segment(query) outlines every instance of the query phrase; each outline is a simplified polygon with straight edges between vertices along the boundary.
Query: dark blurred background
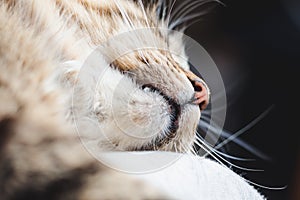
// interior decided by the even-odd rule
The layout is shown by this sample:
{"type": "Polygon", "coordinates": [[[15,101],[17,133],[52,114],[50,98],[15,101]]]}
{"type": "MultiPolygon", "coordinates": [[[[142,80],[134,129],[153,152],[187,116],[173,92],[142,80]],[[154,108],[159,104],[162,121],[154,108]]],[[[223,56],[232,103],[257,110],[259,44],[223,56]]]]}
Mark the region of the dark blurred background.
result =
{"type": "MultiPolygon", "coordinates": [[[[300,48],[300,0],[294,0],[246,0],[222,0],[225,6],[215,3],[210,3],[193,9],[193,13],[199,13],[209,9],[209,12],[202,16],[198,22],[193,24],[187,29],[186,33],[201,44],[211,56],[221,72],[225,84],[228,103],[226,122],[224,128],[232,132],[239,130],[273,105],[268,115],[248,131],[243,134],[241,138],[265,153],[272,159],[268,160],[261,159],[231,143],[227,147],[228,153],[241,157],[256,158],[254,162],[232,162],[244,167],[264,169],[264,172],[250,172],[234,169],[252,182],[269,187],[280,187],[288,185],[286,189],[280,190],[266,189],[255,187],[271,200],[300,199],[300,167],[299,132],[296,128],[299,123],[299,111],[296,99],[300,78],[299,68],[300,48]]],[[[177,6],[186,1],[181,1],[177,6]]]]}

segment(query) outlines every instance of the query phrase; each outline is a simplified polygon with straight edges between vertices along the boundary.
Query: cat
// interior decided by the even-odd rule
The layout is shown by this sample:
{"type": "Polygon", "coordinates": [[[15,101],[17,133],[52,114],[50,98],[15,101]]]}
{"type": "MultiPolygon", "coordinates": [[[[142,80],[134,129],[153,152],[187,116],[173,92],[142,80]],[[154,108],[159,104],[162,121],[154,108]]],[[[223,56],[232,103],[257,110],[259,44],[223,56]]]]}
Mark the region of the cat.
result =
{"type": "Polygon", "coordinates": [[[1,132],[0,149],[0,199],[164,199],[170,195],[142,181],[117,173],[106,168],[98,162],[87,152],[93,148],[93,153],[109,151],[168,151],[184,153],[190,152],[193,147],[196,129],[202,111],[209,104],[210,90],[206,82],[190,71],[181,35],[168,29],[168,20],[158,15],[160,7],[159,2],[153,2],[146,6],[141,1],[77,0],[1,0],[0,5],[0,65],[1,69],[0,80],[0,128],[1,132]],[[149,45],[155,49],[138,49],[134,47],[149,45]]]}

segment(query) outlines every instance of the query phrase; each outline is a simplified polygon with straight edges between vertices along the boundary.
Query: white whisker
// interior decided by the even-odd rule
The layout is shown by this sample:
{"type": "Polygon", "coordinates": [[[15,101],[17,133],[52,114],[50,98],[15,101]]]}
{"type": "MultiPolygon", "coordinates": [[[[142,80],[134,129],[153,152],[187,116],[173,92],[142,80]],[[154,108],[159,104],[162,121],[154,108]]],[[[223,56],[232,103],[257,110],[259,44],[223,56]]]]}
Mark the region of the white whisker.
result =
{"type": "MultiPolygon", "coordinates": [[[[216,146],[215,148],[217,149],[225,145],[229,142],[234,140],[238,137],[245,132],[250,129],[260,121],[273,109],[273,106],[269,107],[271,108],[268,108],[265,112],[260,115],[255,119],[247,125],[238,131],[234,134],[229,137],[221,143],[216,146]]],[[[263,157],[265,157],[264,155],[263,157]]]]}
{"type": "MultiPolygon", "coordinates": [[[[243,158],[238,157],[227,154],[222,152],[215,149],[214,150],[215,152],[223,156],[233,160],[244,161],[255,161],[255,159],[243,158]]],[[[205,139],[199,135],[196,135],[196,139],[199,140],[200,140],[204,142],[212,148],[213,148],[213,146],[205,141],[205,139]]]]}
{"type": "Polygon", "coordinates": [[[169,25],[171,18],[171,14],[174,7],[174,5],[175,5],[177,0],[174,0],[172,4],[168,13],[168,16],[166,21],[167,27],[169,25]]]}
{"type": "Polygon", "coordinates": [[[201,140],[195,141],[195,143],[200,146],[199,147],[203,148],[203,144],[205,147],[204,151],[205,150],[209,155],[215,155],[213,156],[217,157],[223,161],[218,160],[218,162],[222,162],[222,161],[230,165],[231,166],[236,168],[239,169],[247,171],[251,171],[256,172],[263,171],[265,170],[257,169],[252,169],[239,166],[232,163],[228,161],[214,151],[216,150],[205,143],[201,140]],[[201,142],[202,144],[198,143],[201,142]]]}
{"type": "MultiPolygon", "coordinates": [[[[264,153],[240,139],[237,137],[239,136],[248,130],[256,124],[259,120],[254,121],[249,124],[235,133],[234,134],[230,133],[219,127],[209,118],[205,116],[202,116],[202,120],[199,122],[199,126],[197,127],[204,127],[210,130],[210,132],[219,135],[220,135],[221,132],[221,137],[226,138],[223,142],[216,146],[215,149],[219,149],[231,141],[243,148],[262,159],[266,160],[270,160],[270,157],[264,154],[264,153]]],[[[261,119],[265,116],[261,116],[260,120],[261,119]]]]}
{"type": "Polygon", "coordinates": [[[134,25],[132,21],[128,15],[125,9],[115,0],[114,1],[114,2],[118,8],[121,14],[124,21],[128,26],[128,28],[130,28],[134,29],[134,25]]]}
{"type": "Polygon", "coordinates": [[[186,1],[185,1],[176,8],[173,13],[170,14],[172,15],[171,18],[173,18],[179,13],[177,12],[181,12],[179,11],[183,9],[192,1],[188,0],[186,1]]]}
{"type": "MultiPolygon", "coordinates": [[[[201,144],[196,140],[195,142],[194,140],[195,144],[196,144],[206,152],[214,159],[216,160],[214,161],[216,161],[223,166],[227,168],[229,168],[227,166],[214,155],[213,152],[209,151],[206,147],[201,144]]],[[[204,156],[203,156],[201,157],[206,157],[204,156]]]]}
{"type": "MultiPolygon", "coordinates": [[[[248,183],[261,188],[273,190],[282,190],[287,188],[287,186],[279,187],[270,187],[258,184],[251,181],[242,177],[247,183],[248,181],[248,183]]],[[[257,170],[249,169],[241,167],[234,165],[233,165],[229,162],[227,162],[225,159],[224,161],[230,164],[230,165],[239,169],[243,169],[249,171],[260,171],[262,170],[257,170]]],[[[206,148],[203,148],[203,144],[202,146],[199,142],[196,142],[197,145],[202,148],[206,151],[208,151],[204,149],[206,148]]],[[[213,157],[214,159],[227,168],[229,168],[217,159],[213,157]]],[[[211,152],[207,152],[210,153],[208,154],[212,156],[212,153],[211,152]]],[[[220,157],[223,161],[223,158],[217,155],[217,157],[220,157]]],[[[209,148],[210,150],[210,147],[206,147],[209,148]]],[[[202,142],[201,139],[200,142],[202,142]]],[[[206,146],[205,143],[204,145],[206,146]]]]}
{"type": "Polygon", "coordinates": [[[283,190],[287,188],[287,186],[277,187],[270,187],[258,184],[244,178],[243,178],[245,181],[253,185],[264,189],[275,190],[283,190]]]}
{"type": "Polygon", "coordinates": [[[205,4],[209,2],[211,2],[211,0],[206,1],[202,0],[198,1],[195,1],[190,3],[186,6],[182,6],[183,8],[178,11],[180,12],[174,13],[175,14],[171,17],[177,19],[181,18],[185,16],[189,13],[190,13],[195,9],[200,6],[205,4]]]}
{"type": "Polygon", "coordinates": [[[169,29],[173,30],[176,26],[177,27],[182,24],[186,23],[188,21],[204,15],[208,12],[202,12],[200,13],[194,14],[184,17],[178,19],[174,22],[171,23],[169,27],[169,29]]]}
{"type": "Polygon", "coordinates": [[[138,1],[139,3],[144,16],[146,23],[148,28],[150,28],[150,26],[148,18],[146,13],[145,8],[141,0],[138,1]]]}

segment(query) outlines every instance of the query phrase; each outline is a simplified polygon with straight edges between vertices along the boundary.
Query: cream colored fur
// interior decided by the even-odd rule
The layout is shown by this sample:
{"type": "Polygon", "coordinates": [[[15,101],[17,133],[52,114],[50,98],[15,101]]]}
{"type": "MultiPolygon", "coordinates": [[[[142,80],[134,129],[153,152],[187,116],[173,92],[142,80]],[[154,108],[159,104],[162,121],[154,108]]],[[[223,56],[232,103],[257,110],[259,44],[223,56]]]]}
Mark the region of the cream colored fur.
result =
{"type": "Polygon", "coordinates": [[[93,159],[83,146],[95,153],[114,150],[161,150],[183,152],[189,152],[192,147],[196,126],[200,117],[199,105],[191,104],[195,92],[191,81],[199,78],[189,72],[187,61],[180,34],[171,34],[166,30],[167,24],[156,16],[155,5],[143,8],[138,3],[122,0],[118,1],[104,0],[1,0],[0,5],[0,126],[1,133],[0,148],[0,199],[133,199],[166,198],[166,195],[141,181],[109,170],[93,159]],[[178,122],[179,126],[171,139],[157,146],[156,141],[166,139],[170,133],[170,126],[173,116],[170,112],[171,108],[165,96],[173,100],[180,106],[181,112],[178,122]],[[120,40],[111,40],[121,34],[144,28],[149,29],[142,34],[127,36],[120,40]],[[150,46],[156,49],[140,49],[122,54],[127,49],[131,49],[140,46],[150,46]],[[153,91],[141,86],[150,84],[160,91],[153,91]],[[111,63],[109,58],[123,54],[111,63]]]}
{"type": "MultiPolygon", "coordinates": [[[[194,139],[195,128],[200,116],[199,109],[196,105],[186,104],[194,96],[194,89],[183,71],[174,70],[172,65],[182,57],[179,64],[183,69],[188,70],[184,49],[180,38],[176,34],[167,36],[166,32],[159,30],[147,31],[143,34],[134,35],[112,44],[101,53],[106,55],[99,55],[96,60],[87,61],[89,55],[97,46],[101,45],[114,36],[141,28],[156,27],[166,29],[166,25],[157,19],[153,9],[147,9],[147,17],[138,5],[131,2],[117,1],[85,1],[79,2],[61,0],[54,5],[53,1],[35,2],[34,6],[33,15],[39,17],[30,19],[34,25],[33,29],[37,28],[36,24],[40,24],[41,29],[50,34],[55,42],[61,45],[61,56],[65,55],[59,62],[64,64],[63,73],[60,77],[67,86],[68,92],[75,87],[80,89],[75,91],[73,102],[74,106],[67,113],[79,112],[75,122],[80,135],[93,138],[92,142],[98,145],[99,150],[111,150],[118,146],[118,150],[140,149],[152,143],[155,139],[164,137],[168,132],[171,117],[168,110],[168,106],[162,97],[156,93],[141,91],[141,86],[148,83],[153,84],[168,96],[174,98],[182,107],[181,115],[179,122],[180,126],[172,143],[156,148],[183,152],[190,149],[194,139]],[[156,50],[140,50],[133,52],[129,52],[115,61],[116,68],[106,68],[110,63],[106,62],[104,56],[109,57],[121,54],[132,47],[148,46],[159,48],[156,50]],[[76,78],[82,66],[88,68],[90,77],[83,77],[84,81],[76,78]],[[87,118],[94,123],[99,123],[100,128],[94,130],[92,124],[85,124],[87,118]],[[64,15],[59,15],[58,10],[55,6],[60,7],[64,15]],[[127,71],[135,75],[130,77],[122,72],[127,71]],[[164,55],[169,54],[166,50],[174,53],[174,55],[164,55]],[[144,60],[148,60],[150,62],[145,65],[144,60]],[[100,80],[101,71],[105,71],[100,80]],[[160,35],[165,35],[167,41],[160,35]],[[46,7],[48,11],[42,12],[46,7]],[[173,45],[168,46],[168,41],[173,45]],[[116,13],[119,9],[121,14],[116,13]],[[95,13],[97,9],[101,11],[95,13]],[[107,12],[112,12],[108,16],[107,12]]],[[[24,1],[23,12],[26,7],[31,5],[30,1],[24,1]]],[[[66,106],[71,105],[70,100],[66,106]]]]}

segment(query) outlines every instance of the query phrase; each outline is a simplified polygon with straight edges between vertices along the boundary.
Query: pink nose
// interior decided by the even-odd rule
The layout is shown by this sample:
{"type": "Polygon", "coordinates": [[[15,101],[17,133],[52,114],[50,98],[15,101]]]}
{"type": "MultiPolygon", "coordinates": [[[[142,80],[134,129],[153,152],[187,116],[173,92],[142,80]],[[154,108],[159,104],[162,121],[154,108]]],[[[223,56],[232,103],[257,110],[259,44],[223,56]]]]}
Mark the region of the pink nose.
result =
{"type": "Polygon", "coordinates": [[[197,80],[193,82],[193,84],[195,89],[195,93],[194,97],[195,101],[193,103],[200,106],[200,109],[203,110],[208,106],[209,102],[209,92],[207,86],[201,81],[197,81],[197,80]]]}

